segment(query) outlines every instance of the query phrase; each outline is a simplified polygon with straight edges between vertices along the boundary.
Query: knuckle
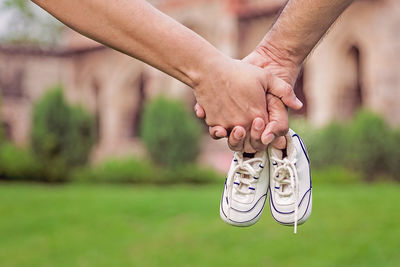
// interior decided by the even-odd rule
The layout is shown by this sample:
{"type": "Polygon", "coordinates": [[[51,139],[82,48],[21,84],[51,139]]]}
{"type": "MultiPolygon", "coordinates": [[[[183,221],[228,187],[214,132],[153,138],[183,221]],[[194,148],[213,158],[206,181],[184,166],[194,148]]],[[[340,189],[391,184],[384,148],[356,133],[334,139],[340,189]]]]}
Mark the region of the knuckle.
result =
{"type": "Polygon", "coordinates": [[[285,96],[291,96],[293,92],[292,87],[290,85],[286,84],[285,84],[282,89],[284,97],[285,96]]]}
{"type": "Polygon", "coordinates": [[[228,145],[230,149],[230,150],[235,151],[240,151],[241,149],[237,146],[235,146],[231,145],[228,141],[228,145]]]}
{"type": "Polygon", "coordinates": [[[228,147],[233,151],[240,151],[241,149],[241,143],[239,142],[234,142],[230,137],[227,142],[228,143],[228,147]]]}
{"type": "Polygon", "coordinates": [[[283,136],[287,134],[289,129],[288,127],[282,127],[278,128],[275,134],[278,136],[283,136]]]}

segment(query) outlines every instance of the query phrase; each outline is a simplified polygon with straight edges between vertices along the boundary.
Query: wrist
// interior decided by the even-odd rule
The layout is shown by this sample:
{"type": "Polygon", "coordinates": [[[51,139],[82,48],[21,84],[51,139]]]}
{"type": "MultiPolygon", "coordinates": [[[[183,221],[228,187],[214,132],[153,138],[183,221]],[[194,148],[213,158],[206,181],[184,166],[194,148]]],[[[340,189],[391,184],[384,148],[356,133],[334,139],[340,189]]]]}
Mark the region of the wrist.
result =
{"type": "Polygon", "coordinates": [[[269,39],[267,35],[259,45],[255,49],[256,51],[264,56],[268,64],[271,60],[283,66],[292,67],[297,67],[302,65],[304,58],[301,53],[300,53],[284,42],[279,42],[269,39]]]}
{"type": "Polygon", "coordinates": [[[292,57],[284,50],[279,49],[267,43],[264,43],[257,46],[253,52],[247,57],[246,56],[246,61],[250,63],[263,68],[282,79],[288,83],[292,86],[294,85],[300,71],[302,61],[292,57]]]}
{"type": "Polygon", "coordinates": [[[211,88],[204,88],[202,85],[207,81],[205,80],[210,80],[210,76],[217,75],[222,75],[221,73],[225,70],[226,66],[226,61],[227,57],[215,49],[215,51],[207,51],[207,53],[198,53],[200,56],[196,64],[192,64],[193,67],[187,71],[188,76],[191,84],[189,85],[196,93],[201,87],[201,91],[205,89],[207,90],[211,88]]]}

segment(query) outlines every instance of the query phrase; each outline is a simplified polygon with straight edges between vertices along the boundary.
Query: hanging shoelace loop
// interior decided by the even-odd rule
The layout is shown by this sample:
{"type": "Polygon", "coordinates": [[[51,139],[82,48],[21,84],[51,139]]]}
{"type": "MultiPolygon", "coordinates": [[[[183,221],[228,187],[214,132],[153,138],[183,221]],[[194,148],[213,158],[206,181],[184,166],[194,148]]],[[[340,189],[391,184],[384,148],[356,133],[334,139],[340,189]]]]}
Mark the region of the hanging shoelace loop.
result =
{"type": "Polygon", "coordinates": [[[297,232],[298,210],[299,200],[298,176],[296,168],[296,159],[290,160],[286,157],[284,159],[280,159],[275,157],[270,158],[278,164],[274,171],[272,175],[275,182],[279,183],[279,188],[285,187],[285,190],[275,191],[281,197],[287,197],[294,196],[294,233],[298,233],[297,232]]]}

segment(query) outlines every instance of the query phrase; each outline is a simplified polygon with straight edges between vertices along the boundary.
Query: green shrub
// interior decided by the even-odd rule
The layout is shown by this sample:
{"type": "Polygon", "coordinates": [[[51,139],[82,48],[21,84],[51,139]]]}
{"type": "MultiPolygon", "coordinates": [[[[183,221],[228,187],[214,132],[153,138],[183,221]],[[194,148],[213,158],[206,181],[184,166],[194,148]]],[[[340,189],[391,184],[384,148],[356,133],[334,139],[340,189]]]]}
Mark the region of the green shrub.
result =
{"type": "Polygon", "coordinates": [[[381,117],[373,113],[366,111],[360,111],[348,127],[348,134],[349,142],[347,146],[350,167],[353,167],[363,172],[366,179],[370,181],[378,174],[387,171],[391,155],[390,141],[392,133],[381,117]]]}
{"type": "Polygon", "coordinates": [[[315,132],[312,139],[309,138],[311,142],[309,146],[309,151],[310,157],[312,161],[312,166],[319,167],[323,167],[333,165],[339,165],[345,163],[347,156],[347,145],[348,141],[346,137],[347,132],[345,126],[338,123],[334,122],[329,125],[315,132]]]}
{"type": "Polygon", "coordinates": [[[209,168],[202,167],[195,164],[188,164],[184,165],[178,166],[172,169],[169,169],[164,172],[164,182],[169,183],[189,183],[196,184],[211,183],[220,181],[223,181],[222,176],[218,174],[213,170],[209,168]]]}
{"type": "Polygon", "coordinates": [[[220,176],[210,169],[204,168],[192,164],[188,165],[177,166],[173,169],[169,169],[161,168],[146,160],[129,157],[131,158],[119,159],[110,159],[102,163],[88,167],[81,168],[73,172],[72,177],[73,181],[81,182],[120,183],[133,183],[156,184],[196,183],[208,183],[222,180],[220,176]]]}
{"type": "Polygon", "coordinates": [[[64,99],[61,87],[56,87],[49,91],[35,104],[33,114],[33,125],[31,133],[31,143],[33,151],[42,165],[43,179],[47,181],[63,181],[67,179],[69,170],[74,167],[83,165],[87,162],[91,148],[94,142],[94,122],[93,118],[81,109],[67,104],[64,99]]]}
{"type": "MultiPolygon", "coordinates": [[[[0,145],[7,141],[7,139],[3,123],[1,122],[3,121],[1,117],[1,114],[0,117],[0,145]]],[[[0,110],[1,108],[1,96],[0,98],[0,110]]],[[[0,89],[1,91],[1,87],[0,89]]]]}
{"type": "Polygon", "coordinates": [[[193,162],[196,158],[199,152],[199,148],[201,135],[201,127],[197,120],[186,110],[181,102],[174,100],[170,100],[162,97],[158,97],[149,102],[145,109],[141,125],[141,136],[146,146],[149,153],[155,162],[164,166],[175,166],[193,162]]]}
{"type": "Polygon", "coordinates": [[[83,182],[96,182],[119,183],[151,183],[160,179],[160,171],[153,165],[147,161],[134,158],[126,158],[124,159],[110,159],[100,164],[80,169],[73,173],[71,180],[83,182]]]}
{"type": "Polygon", "coordinates": [[[396,179],[398,181],[400,181],[400,129],[395,130],[388,141],[387,139],[386,142],[388,142],[388,147],[390,151],[389,153],[390,155],[388,159],[388,168],[390,175],[396,179]]]}
{"type": "Polygon", "coordinates": [[[95,142],[95,125],[94,118],[79,106],[70,106],[69,129],[68,134],[66,137],[66,142],[65,153],[67,162],[69,166],[80,166],[86,164],[88,161],[91,150],[95,142]]]}
{"type": "Polygon", "coordinates": [[[10,143],[3,143],[0,147],[0,178],[8,180],[41,180],[41,175],[39,165],[36,159],[31,152],[27,149],[23,148],[19,148],[14,145],[10,143]]]}
{"type": "Polygon", "coordinates": [[[400,180],[400,130],[395,131],[388,126],[380,116],[369,111],[361,110],[356,115],[350,122],[344,123],[334,122],[320,129],[313,129],[312,127],[300,127],[300,135],[303,128],[305,135],[303,138],[307,145],[312,168],[328,169],[333,173],[337,167],[333,168],[331,166],[341,166],[362,174],[364,180],[371,181],[383,177],[390,176],[400,180]]]}
{"type": "Polygon", "coordinates": [[[337,166],[333,165],[331,166],[327,166],[323,168],[317,168],[312,170],[312,177],[314,185],[323,184],[352,184],[359,183],[363,181],[363,174],[360,172],[352,170],[343,166],[337,166]]]}

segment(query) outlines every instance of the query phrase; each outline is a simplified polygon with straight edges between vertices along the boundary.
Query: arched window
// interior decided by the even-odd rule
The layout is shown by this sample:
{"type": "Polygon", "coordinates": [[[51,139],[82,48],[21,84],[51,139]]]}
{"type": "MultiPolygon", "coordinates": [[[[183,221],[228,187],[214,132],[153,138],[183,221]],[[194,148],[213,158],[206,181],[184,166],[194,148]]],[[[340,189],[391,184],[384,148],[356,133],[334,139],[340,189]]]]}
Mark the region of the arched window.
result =
{"type": "Polygon", "coordinates": [[[100,87],[96,79],[92,83],[92,87],[94,98],[95,106],[94,110],[95,114],[95,129],[97,142],[100,140],[101,136],[101,130],[100,123],[101,125],[100,113],[100,107],[101,109],[100,100],[100,87]]]}
{"type": "Polygon", "coordinates": [[[146,98],[146,94],[145,92],[147,79],[145,74],[143,73],[141,74],[140,74],[135,86],[137,88],[137,92],[136,97],[138,97],[136,109],[135,108],[133,117],[134,116],[132,124],[132,129],[131,133],[132,137],[136,137],[139,136],[140,132],[140,125],[143,111],[144,103],[146,98]]]}
{"type": "Polygon", "coordinates": [[[339,107],[336,111],[339,119],[351,119],[356,111],[361,107],[363,103],[362,76],[361,64],[360,51],[357,46],[351,46],[346,52],[346,67],[341,71],[345,71],[344,77],[346,77],[345,86],[342,88],[340,90],[338,106],[339,107]]]}
{"type": "Polygon", "coordinates": [[[23,69],[18,69],[13,71],[8,70],[0,72],[0,87],[2,92],[2,96],[6,97],[19,98],[24,97],[23,82],[25,74],[23,69]]]}
{"type": "Polygon", "coordinates": [[[3,135],[6,140],[11,141],[12,139],[12,126],[9,122],[5,121],[2,121],[1,124],[2,129],[1,130],[3,135]]]}
{"type": "Polygon", "coordinates": [[[359,108],[362,106],[363,102],[362,90],[361,81],[361,70],[360,53],[359,49],[355,46],[352,46],[349,51],[349,53],[355,65],[355,76],[356,74],[355,81],[355,85],[353,89],[353,93],[352,106],[353,107],[352,112],[353,113],[359,108]]]}

